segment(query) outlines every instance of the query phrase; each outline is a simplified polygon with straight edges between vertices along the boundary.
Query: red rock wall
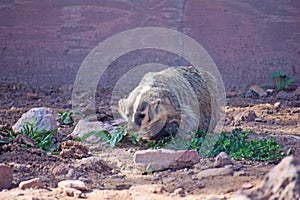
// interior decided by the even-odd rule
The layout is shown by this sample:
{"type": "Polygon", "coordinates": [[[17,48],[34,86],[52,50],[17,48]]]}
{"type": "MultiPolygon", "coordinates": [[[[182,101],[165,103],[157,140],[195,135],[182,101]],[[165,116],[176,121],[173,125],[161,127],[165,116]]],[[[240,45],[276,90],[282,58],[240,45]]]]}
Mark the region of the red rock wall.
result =
{"type": "MultiPolygon", "coordinates": [[[[174,29],[186,34],[198,41],[210,54],[219,68],[224,80],[226,88],[237,87],[242,87],[252,84],[272,85],[271,73],[275,71],[283,71],[296,78],[300,81],[300,1],[296,0],[272,1],[241,1],[159,0],[147,0],[143,1],[135,0],[74,0],[70,1],[64,0],[55,1],[51,0],[36,1],[32,0],[1,0],[0,5],[0,83],[18,83],[27,84],[37,87],[57,87],[61,84],[73,84],[78,69],[85,56],[100,42],[112,35],[132,28],[148,26],[156,26],[174,29]]],[[[131,64],[132,58],[137,57],[132,54],[112,64],[120,67],[131,64]]],[[[103,80],[109,80],[116,75],[107,74],[108,78],[103,80]]],[[[121,68],[113,73],[123,73],[121,68]]]]}

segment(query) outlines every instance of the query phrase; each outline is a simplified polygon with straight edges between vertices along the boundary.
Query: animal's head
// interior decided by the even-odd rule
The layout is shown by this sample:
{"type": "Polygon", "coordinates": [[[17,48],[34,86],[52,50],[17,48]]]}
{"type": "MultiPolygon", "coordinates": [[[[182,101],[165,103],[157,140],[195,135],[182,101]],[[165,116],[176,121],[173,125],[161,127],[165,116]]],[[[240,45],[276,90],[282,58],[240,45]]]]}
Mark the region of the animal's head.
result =
{"type": "Polygon", "coordinates": [[[148,140],[157,140],[166,135],[171,133],[176,133],[178,129],[179,120],[177,116],[175,107],[172,104],[170,100],[167,95],[163,95],[159,92],[151,90],[141,91],[137,94],[138,93],[131,93],[127,99],[121,99],[119,102],[119,111],[122,116],[127,120],[128,124],[128,128],[129,132],[139,132],[143,139],[148,140]]]}

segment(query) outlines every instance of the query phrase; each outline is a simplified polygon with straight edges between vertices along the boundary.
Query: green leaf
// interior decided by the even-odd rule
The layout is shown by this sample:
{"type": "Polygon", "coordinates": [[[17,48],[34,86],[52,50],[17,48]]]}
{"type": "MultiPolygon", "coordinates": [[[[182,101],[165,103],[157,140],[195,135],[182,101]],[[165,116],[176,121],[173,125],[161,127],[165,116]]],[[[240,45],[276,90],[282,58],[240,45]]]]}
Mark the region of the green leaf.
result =
{"type": "Polygon", "coordinates": [[[115,147],[115,145],[121,141],[124,137],[125,135],[121,132],[115,132],[117,133],[113,134],[110,140],[110,145],[111,147],[115,147]]]}
{"type": "Polygon", "coordinates": [[[83,141],[92,136],[98,137],[99,138],[103,141],[107,141],[111,139],[111,135],[108,131],[104,130],[99,130],[101,131],[93,131],[86,134],[74,140],[78,142],[81,141],[83,141]]]}

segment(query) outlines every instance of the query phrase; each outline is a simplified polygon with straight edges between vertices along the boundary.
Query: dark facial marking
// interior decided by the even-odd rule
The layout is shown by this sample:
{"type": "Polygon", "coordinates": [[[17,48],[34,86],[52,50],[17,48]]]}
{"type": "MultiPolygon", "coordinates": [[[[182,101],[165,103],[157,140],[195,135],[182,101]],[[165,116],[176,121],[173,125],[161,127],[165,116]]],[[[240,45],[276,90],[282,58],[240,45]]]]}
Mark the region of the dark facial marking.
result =
{"type": "Polygon", "coordinates": [[[134,123],[139,126],[141,126],[142,121],[145,117],[145,114],[144,114],[140,112],[136,112],[134,118],[134,123]]]}

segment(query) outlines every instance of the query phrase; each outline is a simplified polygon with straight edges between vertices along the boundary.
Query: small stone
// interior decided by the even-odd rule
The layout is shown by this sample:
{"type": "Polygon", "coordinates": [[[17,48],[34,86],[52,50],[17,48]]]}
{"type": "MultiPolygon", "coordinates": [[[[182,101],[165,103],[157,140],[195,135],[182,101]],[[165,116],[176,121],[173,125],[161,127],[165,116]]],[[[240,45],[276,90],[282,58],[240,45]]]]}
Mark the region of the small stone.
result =
{"type": "Polygon", "coordinates": [[[22,189],[22,190],[31,188],[38,189],[44,188],[44,185],[39,178],[35,178],[30,180],[24,181],[23,181],[19,184],[19,188],[22,189]]]}
{"type": "Polygon", "coordinates": [[[276,91],[273,89],[268,89],[266,90],[267,94],[272,94],[276,91]]]}
{"type": "Polygon", "coordinates": [[[255,122],[264,122],[264,120],[260,118],[255,118],[255,122]]]}
{"type": "Polygon", "coordinates": [[[171,197],[174,196],[172,197],[176,196],[180,196],[180,197],[184,196],[185,193],[183,188],[179,188],[175,189],[171,195],[171,197]]]}
{"type": "Polygon", "coordinates": [[[62,189],[69,188],[71,188],[82,191],[86,191],[87,189],[87,187],[83,181],[75,180],[64,180],[66,181],[62,181],[58,183],[58,187],[62,189]]]}
{"type": "Polygon", "coordinates": [[[250,189],[254,187],[255,186],[251,183],[247,182],[248,183],[244,183],[242,186],[243,189],[250,189]]]}
{"type": "Polygon", "coordinates": [[[64,192],[67,196],[72,197],[81,198],[82,196],[82,192],[79,190],[72,188],[66,188],[65,187],[64,192]]]}
{"type": "Polygon", "coordinates": [[[224,152],[222,152],[216,156],[215,165],[215,167],[224,167],[224,166],[232,164],[232,160],[230,156],[226,153],[224,152]]]}
{"type": "Polygon", "coordinates": [[[136,168],[140,169],[142,171],[146,172],[150,170],[151,171],[157,171],[167,169],[178,169],[191,166],[199,162],[200,158],[197,151],[195,150],[181,150],[177,151],[166,149],[161,149],[157,150],[144,150],[135,152],[134,157],[134,161],[136,168]]]}
{"type": "Polygon", "coordinates": [[[274,102],[274,106],[277,110],[277,108],[280,108],[281,104],[281,102],[276,102],[275,104],[274,102]]]}
{"type": "Polygon", "coordinates": [[[256,93],[256,95],[257,93],[259,97],[266,97],[268,95],[267,92],[266,92],[258,85],[254,85],[250,87],[250,90],[256,93]]]}
{"type": "Polygon", "coordinates": [[[5,189],[7,189],[11,187],[13,178],[13,168],[2,164],[0,164],[0,190],[5,189]]]}
{"type": "Polygon", "coordinates": [[[232,176],[233,174],[233,170],[231,168],[227,167],[222,167],[224,168],[219,168],[207,169],[199,172],[197,176],[199,179],[202,178],[217,176],[225,176],[229,175],[232,176]]]}

